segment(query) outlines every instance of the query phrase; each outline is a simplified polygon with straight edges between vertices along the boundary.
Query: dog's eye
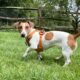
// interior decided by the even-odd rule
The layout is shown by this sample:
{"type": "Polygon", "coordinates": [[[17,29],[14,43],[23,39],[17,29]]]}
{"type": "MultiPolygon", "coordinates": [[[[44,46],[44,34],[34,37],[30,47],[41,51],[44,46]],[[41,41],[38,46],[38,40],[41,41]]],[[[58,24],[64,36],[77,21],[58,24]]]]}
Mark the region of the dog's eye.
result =
{"type": "Polygon", "coordinates": [[[22,29],[22,26],[17,27],[20,29],[22,29]]]}
{"type": "Polygon", "coordinates": [[[22,30],[22,26],[19,26],[18,29],[20,33],[22,30]]]}
{"type": "Polygon", "coordinates": [[[26,26],[26,30],[27,29],[30,27],[26,26]]]}

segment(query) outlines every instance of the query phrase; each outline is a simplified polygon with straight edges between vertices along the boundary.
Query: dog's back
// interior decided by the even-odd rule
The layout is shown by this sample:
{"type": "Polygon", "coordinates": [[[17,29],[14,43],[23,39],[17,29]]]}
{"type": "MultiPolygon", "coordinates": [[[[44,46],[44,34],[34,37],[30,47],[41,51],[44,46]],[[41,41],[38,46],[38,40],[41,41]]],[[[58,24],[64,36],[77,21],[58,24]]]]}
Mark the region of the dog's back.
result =
{"type": "Polygon", "coordinates": [[[70,34],[65,32],[59,31],[49,31],[51,32],[46,32],[43,37],[42,41],[43,45],[44,50],[45,49],[52,46],[56,45],[60,47],[62,46],[62,44],[66,42],[69,35],[70,34]],[[49,35],[48,36],[48,34],[49,34],[49,35]],[[53,36],[50,36],[51,35],[53,36]]]}

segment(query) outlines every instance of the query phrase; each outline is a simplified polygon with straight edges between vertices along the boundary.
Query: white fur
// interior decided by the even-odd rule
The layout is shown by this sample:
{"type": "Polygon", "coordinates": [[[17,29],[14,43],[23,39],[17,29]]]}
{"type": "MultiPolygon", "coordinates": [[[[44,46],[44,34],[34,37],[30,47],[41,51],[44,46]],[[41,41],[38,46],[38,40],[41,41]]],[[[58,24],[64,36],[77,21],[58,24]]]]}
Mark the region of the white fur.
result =
{"type": "Polygon", "coordinates": [[[30,47],[34,49],[37,49],[39,42],[39,32],[38,32],[34,33],[34,34],[30,41],[31,46],[30,47]]]}

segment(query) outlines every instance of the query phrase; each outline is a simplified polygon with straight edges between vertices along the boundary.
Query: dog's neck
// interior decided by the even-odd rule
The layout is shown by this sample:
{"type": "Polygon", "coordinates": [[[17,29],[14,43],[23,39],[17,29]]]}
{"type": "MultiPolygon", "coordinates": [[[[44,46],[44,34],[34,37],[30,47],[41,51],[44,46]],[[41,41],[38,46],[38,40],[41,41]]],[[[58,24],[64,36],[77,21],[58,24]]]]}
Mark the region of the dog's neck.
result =
{"type": "Polygon", "coordinates": [[[35,29],[31,29],[28,33],[28,34],[25,38],[25,39],[28,44],[29,47],[30,45],[30,43],[29,42],[33,35],[37,30],[35,29]]]}
{"type": "Polygon", "coordinates": [[[26,34],[25,38],[32,32],[36,30],[37,29],[32,28],[27,32],[27,36],[26,34]]]}
{"type": "Polygon", "coordinates": [[[32,28],[28,31],[28,35],[36,29],[32,28]]]}

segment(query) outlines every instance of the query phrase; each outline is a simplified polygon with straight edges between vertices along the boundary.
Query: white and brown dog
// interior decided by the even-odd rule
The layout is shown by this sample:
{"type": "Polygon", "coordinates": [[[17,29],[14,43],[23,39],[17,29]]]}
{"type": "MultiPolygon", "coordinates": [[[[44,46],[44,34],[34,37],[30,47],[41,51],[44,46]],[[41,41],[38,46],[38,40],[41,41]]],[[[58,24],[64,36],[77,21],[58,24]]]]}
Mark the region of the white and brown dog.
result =
{"type": "MultiPolygon", "coordinates": [[[[77,48],[77,44],[76,40],[80,35],[80,33],[78,33],[74,35],[70,34],[66,32],[58,31],[50,31],[46,32],[38,30],[37,31],[34,27],[34,23],[32,22],[17,22],[14,24],[20,32],[20,33],[23,38],[24,36],[27,44],[28,42],[28,47],[24,55],[22,56],[25,57],[26,57],[28,53],[32,50],[36,50],[38,54],[38,58],[41,59],[42,58],[41,53],[42,51],[46,49],[56,45],[57,46],[61,47],[62,51],[62,55],[64,57],[65,61],[64,65],[62,66],[65,66],[69,64],[71,62],[70,57],[73,51],[77,48]]],[[[56,58],[58,59],[62,56],[59,57],[56,58]]]]}

